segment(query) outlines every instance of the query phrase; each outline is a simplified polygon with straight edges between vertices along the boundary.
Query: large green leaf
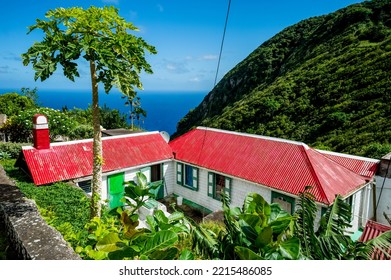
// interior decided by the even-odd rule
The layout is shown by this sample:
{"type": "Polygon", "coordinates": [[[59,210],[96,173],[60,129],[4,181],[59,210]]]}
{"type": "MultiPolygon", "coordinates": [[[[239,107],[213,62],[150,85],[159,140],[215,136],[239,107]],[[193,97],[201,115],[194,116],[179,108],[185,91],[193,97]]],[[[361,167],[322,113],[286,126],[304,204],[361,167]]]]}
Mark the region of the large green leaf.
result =
{"type": "Polygon", "coordinates": [[[132,259],[138,255],[138,252],[136,251],[131,247],[126,247],[119,250],[118,250],[108,253],[108,259],[113,260],[117,260],[132,259]]]}
{"type": "Polygon", "coordinates": [[[193,252],[187,249],[184,249],[181,253],[178,259],[181,260],[194,260],[194,256],[193,252]]]}
{"type": "Polygon", "coordinates": [[[270,205],[271,209],[271,213],[269,221],[269,226],[273,229],[273,233],[278,234],[279,234],[289,229],[291,224],[293,227],[293,222],[296,218],[281,208],[279,204],[274,203],[270,205]]]}
{"type": "Polygon", "coordinates": [[[386,259],[391,259],[391,230],[390,230],[370,240],[365,243],[369,248],[369,253],[367,256],[368,259],[381,259],[382,257],[386,259]]]}
{"type": "Polygon", "coordinates": [[[147,178],[144,173],[140,172],[139,172],[136,174],[137,178],[137,183],[139,184],[136,184],[142,188],[142,189],[146,189],[148,186],[148,182],[147,178]]]}
{"type": "Polygon", "coordinates": [[[292,260],[296,260],[299,258],[300,250],[300,242],[298,238],[294,237],[286,240],[280,243],[279,244],[278,249],[283,258],[286,259],[292,260]]]}
{"type": "Polygon", "coordinates": [[[119,238],[118,233],[113,233],[114,232],[107,234],[107,235],[97,242],[96,247],[99,251],[110,252],[112,252],[121,249],[124,245],[123,241],[119,238]]]}
{"type": "Polygon", "coordinates": [[[257,248],[261,248],[265,246],[273,241],[273,231],[271,227],[269,226],[268,226],[261,231],[257,237],[254,243],[257,248]]]}
{"type": "Polygon", "coordinates": [[[266,202],[262,196],[256,193],[249,193],[246,197],[244,201],[243,208],[243,213],[252,214],[258,214],[262,220],[262,224],[261,227],[265,227],[267,224],[271,213],[271,209],[270,205],[266,202]]]}
{"type": "Polygon", "coordinates": [[[151,238],[146,241],[143,253],[144,255],[148,255],[152,253],[157,250],[162,250],[174,245],[178,240],[178,237],[176,233],[172,231],[166,230],[162,230],[164,231],[155,232],[157,233],[153,234],[151,238]]]}
{"type": "Polygon", "coordinates": [[[87,254],[91,259],[98,260],[103,260],[107,258],[107,252],[101,251],[89,250],[88,252],[87,250],[87,254]]]}
{"type": "Polygon", "coordinates": [[[251,246],[255,241],[258,235],[257,231],[252,227],[244,220],[240,218],[239,222],[240,230],[237,232],[231,234],[235,235],[234,238],[239,244],[236,245],[242,245],[246,244],[247,246],[251,246]]]}
{"type": "Polygon", "coordinates": [[[155,211],[154,212],[154,216],[157,221],[159,225],[159,227],[161,223],[168,224],[169,222],[169,218],[166,217],[165,213],[161,210],[157,210],[155,211]]]}
{"type": "Polygon", "coordinates": [[[158,224],[156,220],[153,216],[149,215],[147,215],[146,220],[148,225],[152,232],[156,232],[158,229],[158,224]]]}
{"type": "Polygon", "coordinates": [[[262,218],[257,214],[241,214],[240,216],[239,214],[239,219],[240,219],[246,222],[255,232],[259,233],[261,229],[260,227],[262,224],[262,218]]]}
{"type": "Polygon", "coordinates": [[[178,249],[175,247],[171,247],[165,250],[158,250],[151,252],[153,253],[148,254],[148,258],[152,260],[172,260],[177,259],[178,253],[178,249]]]}
{"type": "Polygon", "coordinates": [[[322,216],[321,222],[319,230],[320,234],[326,236],[334,235],[338,235],[343,236],[347,232],[347,228],[350,228],[351,214],[351,206],[347,203],[338,195],[335,199],[332,206],[328,210],[324,216],[322,216]]]}
{"type": "Polygon", "coordinates": [[[236,246],[235,248],[235,252],[238,257],[242,260],[265,260],[261,256],[257,254],[253,251],[252,250],[245,247],[240,246],[236,246]]]}
{"type": "Polygon", "coordinates": [[[172,213],[168,218],[168,222],[170,223],[180,221],[184,219],[182,218],[186,217],[184,215],[184,213],[176,211],[177,212],[172,213]]]}

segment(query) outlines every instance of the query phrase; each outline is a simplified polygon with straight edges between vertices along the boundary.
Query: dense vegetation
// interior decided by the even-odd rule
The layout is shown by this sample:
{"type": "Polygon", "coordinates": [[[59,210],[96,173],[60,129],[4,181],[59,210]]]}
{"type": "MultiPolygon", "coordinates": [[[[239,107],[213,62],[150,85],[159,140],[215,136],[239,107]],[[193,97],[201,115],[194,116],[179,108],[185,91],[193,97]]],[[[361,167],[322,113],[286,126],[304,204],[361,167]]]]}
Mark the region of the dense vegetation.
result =
{"type": "MultiPolygon", "coordinates": [[[[49,108],[42,107],[37,103],[38,97],[37,89],[30,90],[23,87],[20,93],[13,92],[0,94],[0,114],[7,114],[7,122],[0,127],[0,131],[6,134],[9,141],[14,142],[32,142],[32,119],[35,114],[43,114],[47,116],[49,123],[51,140],[54,141],[61,137],[67,139],[79,139],[92,138],[93,131],[92,124],[92,109],[90,105],[87,109],[74,108],[70,109],[63,107],[62,111],[49,108]]],[[[128,128],[127,117],[116,109],[111,109],[104,104],[100,109],[100,123],[105,129],[122,128],[128,128]]]]}
{"type": "MultiPolygon", "coordinates": [[[[365,243],[351,240],[348,231],[350,226],[351,214],[351,207],[339,197],[322,217],[318,230],[315,229],[315,220],[317,209],[312,195],[305,190],[300,196],[296,212],[292,215],[283,210],[277,203],[268,204],[258,193],[248,193],[241,207],[229,207],[229,197],[223,197],[222,202],[224,217],[222,222],[196,223],[179,211],[175,211],[167,217],[161,210],[156,210],[153,215],[147,216],[146,221],[147,227],[139,227],[140,222],[137,210],[143,205],[146,198],[153,197],[151,190],[159,186],[159,183],[148,184],[145,175],[138,173],[137,184],[133,182],[126,182],[125,197],[126,208],[118,208],[111,211],[104,210],[101,218],[95,217],[90,220],[89,211],[90,200],[80,189],[65,183],[56,183],[52,185],[37,187],[28,181],[26,176],[14,167],[15,159],[7,160],[2,159],[0,163],[28,198],[34,199],[44,219],[62,233],[65,239],[83,259],[153,259],[158,260],[181,259],[222,259],[226,260],[237,259],[247,260],[306,259],[370,259],[375,249],[384,252],[391,244],[391,231],[365,243]]],[[[0,237],[0,258],[1,260],[2,241],[0,237]]]]}
{"type": "Polygon", "coordinates": [[[269,40],[265,42],[228,73],[205,98],[199,106],[187,114],[178,124],[174,138],[198,125],[284,138],[304,142],[314,147],[365,156],[380,157],[391,150],[391,131],[389,127],[391,119],[391,106],[389,101],[391,97],[390,71],[391,67],[391,0],[375,0],[353,5],[327,15],[307,19],[287,28],[269,40]]]}

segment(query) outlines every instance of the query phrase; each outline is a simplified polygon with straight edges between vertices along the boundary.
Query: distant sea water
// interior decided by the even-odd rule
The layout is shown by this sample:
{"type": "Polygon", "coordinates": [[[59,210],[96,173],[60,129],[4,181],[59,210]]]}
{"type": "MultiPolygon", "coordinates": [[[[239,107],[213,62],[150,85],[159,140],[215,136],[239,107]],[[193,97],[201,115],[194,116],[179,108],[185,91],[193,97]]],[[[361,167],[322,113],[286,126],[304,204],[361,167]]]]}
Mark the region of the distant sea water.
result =
{"type": "MultiPolygon", "coordinates": [[[[189,111],[197,106],[203,99],[207,93],[203,92],[162,92],[140,92],[136,95],[140,97],[141,107],[147,112],[147,116],[141,124],[142,128],[148,131],[165,131],[172,135],[176,130],[176,126],[180,119],[184,117],[189,111]]],[[[77,108],[86,109],[92,102],[92,96],[91,91],[86,90],[80,91],[50,90],[37,90],[40,106],[61,110],[65,106],[69,109],[77,108]]],[[[108,94],[100,93],[99,98],[99,103],[102,107],[104,104],[111,109],[116,109],[126,115],[129,123],[130,107],[125,105],[125,99],[121,99],[122,94],[114,91],[108,94]]],[[[0,94],[11,92],[19,92],[21,90],[1,89],[0,94]]]]}

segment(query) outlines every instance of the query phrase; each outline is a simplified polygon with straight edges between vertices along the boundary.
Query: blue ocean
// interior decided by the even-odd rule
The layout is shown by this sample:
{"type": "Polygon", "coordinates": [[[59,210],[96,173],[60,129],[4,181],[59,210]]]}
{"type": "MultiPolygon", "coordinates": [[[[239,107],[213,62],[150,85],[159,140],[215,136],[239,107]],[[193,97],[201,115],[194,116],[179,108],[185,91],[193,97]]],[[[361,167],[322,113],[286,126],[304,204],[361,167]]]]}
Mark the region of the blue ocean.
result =
{"type": "MultiPolygon", "coordinates": [[[[140,92],[136,95],[140,97],[141,107],[147,112],[147,116],[140,125],[144,129],[148,131],[165,131],[172,135],[176,130],[176,126],[179,120],[185,116],[190,110],[195,108],[203,99],[207,93],[205,92],[140,92]]],[[[83,91],[76,91],[42,90],[38,89],[39,104],[43,107],[48,107],[61,110],[65,106],[69,109],[77,108],[86,109],[92,102],[92,97],[91,92],[87,90],[83,91]]],[[[129,106],[125,106],[125,99],[121,98],[122,93],[113,91],[108,94],[100,93],[99,98],[100,107],[104,105],[112,109],[118,109],[121,113],[125,114],[129,120],[129,106]]],[[[0,94],[13,91],[4,89],[0,91],[0,94]]]]}

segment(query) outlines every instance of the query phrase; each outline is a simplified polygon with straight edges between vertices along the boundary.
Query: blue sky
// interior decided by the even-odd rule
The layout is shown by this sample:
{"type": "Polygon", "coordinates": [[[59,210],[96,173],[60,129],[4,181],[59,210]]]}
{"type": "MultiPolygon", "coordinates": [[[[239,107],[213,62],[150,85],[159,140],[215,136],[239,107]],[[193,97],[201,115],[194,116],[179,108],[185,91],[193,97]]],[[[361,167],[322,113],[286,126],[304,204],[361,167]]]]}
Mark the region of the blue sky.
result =
{"type": "MultiPolygon", "coordinates": [[[[142,80],[145,91],[201,91],[208,92],[213,88],[224,25],[228,4],[228,0],[97,0],[25,0],[13,1],[7,0],[2,2],[2,13],[0,17],[0,88],[18,89],[25,87],[44,89],[65,89],[72,90],[89,89],[90,85],[87,63],[80,63],[79,71],[82,76],[72,83],[62,76],[61,70],[44,82],[34,81],[34,73],[31,66],[23,66],[20,55],[25,52],[34,42],[42,39],[39,31],[27,35],[27,27],[34,24],[37,18],[43,19],[46,11],[59,7],[81,6],[87,8],[92,5],[98,6],[113,5],[119,9],[119,14],[141,30],[134,35],[143,37],[148,43],[156,47],[158,54],[146,57],[154,72],[152,75],[142,74],[142,80]]],[[[355,3],[363,2],[355,0],[278,0],[274,1],[242,0],[232,0],[218,78],[219,80],[231,69],[265,41],[287,27],[309,17],[326,14],[355,3]]]]}

